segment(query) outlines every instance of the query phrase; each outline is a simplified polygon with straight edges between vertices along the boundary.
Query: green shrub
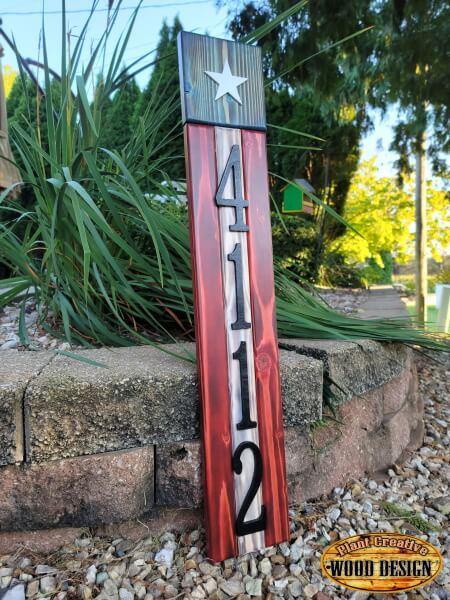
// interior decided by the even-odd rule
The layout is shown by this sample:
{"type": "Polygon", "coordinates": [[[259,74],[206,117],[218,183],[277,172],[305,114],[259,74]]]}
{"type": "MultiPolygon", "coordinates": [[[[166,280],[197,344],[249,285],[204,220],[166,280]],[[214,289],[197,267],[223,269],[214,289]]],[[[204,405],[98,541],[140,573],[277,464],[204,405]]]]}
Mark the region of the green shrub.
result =
{"type": "MultiPolygon", "coordinates": [[[[34,198],[29,208],[8,198],[8,189],[0,197],[0,262],[13,276],[0,282],[0,307],[22,296],[22,312],[25,308],[24,296],[35,296],[42,324],[70,342],[119,346],[134,343],[156,344],[168,340],[193,338],[192,316],[193,312],[191,257],[185,210],[176,204],[176,194],[160,182],[168,179],[166,168],[170,163],[169,137],[161,135],[159,127],[173,110],[173,101],[162,102],[156,90],[137,126],[133,137],[120,153],[99,147],[103,107],[113,92],[121,87],[125,72],[121,66],[127,42],[137,14],[137,9],[115,50],[106,77],[100,78],[92,104],[88,101],[86,87],[96,60],[102,55],[119,13],[118,3],[108,21],[107,30],[91,53],[91,59],[81,72],[80,58],[91,14],[75,43],[69,61],[66,55],[65,15],[63,13],[61,82],[60,93],[52,95],[47,57],[45,32],[42,38],[44,60],[47,148],[41,146],[39,128],[29,122],[11,124],[11,138],[22,165],[22,180],[33,190],[34,198]],[[155,195],[164,196],[168,201],[163,204],[151,199],[155,195]]],[[[380,321],[363,321],[336,313],[304,289],[293,272],[276,264],[275,273],[278,329],[280,336],[343,339],[371,338],[381,340],[404,341],[432,348],[443,348],[444,344],[405,323],[394,324],[380,321]]]]}
{"type": "Polygon", "coordinates": [[[434,283],[449,284],[450,284],[450,264],[445,265],[441,267],[441,268],[438,273],[435,277],[435,279],[434,283]]]}
{"type": "Polygon", "coordinates": [[[392,255],[387,251],[381,251],[380,255],[383,261],[383,266],[380,266],[373,258],[369,258],[367,266],[362,268],[362,276],[369,284],[388,284],[392,283],[393,267],[393,262],[392,255]]]}
{"type": "Polygon", "coordinates": [[[335,252],[330,252],[324,257],[324,261],[320,268],[320,272],[319,283],[328,287],[349,288],[358,288],[367,287],[366,283],[363,276],[363,270],[357,267],[348,265],[345,261],[344,257],[339,253],[335,252]]]}
{"type": "Polygon", "coordinates": [[[314,282],[317,278],[318,268],[320,264],[320,258],[317,254],[320,247],[319,238],[314,222],[310,221],[298,216],[289,216],[285,215],[282,224],[279,218],[274,219],[272,230],[274,255],[278,258],[280,265],[306,281],[314,282]]]}

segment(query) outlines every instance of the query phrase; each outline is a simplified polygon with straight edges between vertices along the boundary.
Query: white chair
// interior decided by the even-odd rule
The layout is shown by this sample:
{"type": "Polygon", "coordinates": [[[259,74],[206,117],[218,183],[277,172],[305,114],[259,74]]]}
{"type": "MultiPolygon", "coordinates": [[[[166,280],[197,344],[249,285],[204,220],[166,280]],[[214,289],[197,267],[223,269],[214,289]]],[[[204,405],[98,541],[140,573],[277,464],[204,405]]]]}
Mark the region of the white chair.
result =
{"type": "Polygon", "coordinates": [[[436,304],[439,308],[437,321],[438,331],[441,331],[445,333],[449,333],[450,319],[450,285],[446,284],[441,286],[439,297],[439,304],[436,294],[436,304]]]}

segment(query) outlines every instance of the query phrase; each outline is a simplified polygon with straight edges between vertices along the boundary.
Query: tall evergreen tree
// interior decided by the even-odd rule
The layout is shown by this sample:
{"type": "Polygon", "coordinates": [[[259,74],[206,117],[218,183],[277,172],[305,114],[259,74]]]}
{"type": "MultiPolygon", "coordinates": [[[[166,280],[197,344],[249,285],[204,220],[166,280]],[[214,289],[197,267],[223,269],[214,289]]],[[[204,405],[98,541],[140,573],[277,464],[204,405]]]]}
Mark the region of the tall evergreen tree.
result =
{"type": "Polygon", "coordinates": [[[378,68],[379,79],[374,87],[375,95],[375,104],[385,108],[394,103],[400,110],[400,118],[395,130],[393,149],[399,153],[400,159],[399,167],[406,172],[413,167],[408,158],[415,155],[418,148],[418,139],[425,130],[428,135],[428,153],[436,173],[440,173],[445,167],[442,161],[442,153],[450,151],[450,130],[448,126],[450,118],[450,80],[448,76],[448,66],[450,30],[450,0],[424,0],[392,1],[384,0],[380,5],[378,16],[378,29],[384,41],[383,54],[379,57],[378,68]]]}
{"type": "Polygon", "coordinates": [[[401,119],[396,127],[393,148],[399,152],[399,165],[402,170],[411,171],[410,157],[415,155],[416,204],[416,311],[420,320],[424,321],[426,317],[427,275],[426,176],[426,143],[428,137],[428,150],[435,172],[441,173],[445,168],[441,153],[450,151],[450,132],[448,127],[450,114],[450,81],[448,75],[448,41],[450,37],[450,0],[404,0],[390,1],[384,0],[379,9],[379,26],[385,45],[385,50],[379,62],[379,78],[375,89],[377,93],[376,99],[382,107],[395,103],[400,109],[401,119]]]}
{"type": "Polygon", "coordinates": [[[167,112],[163,121],[159,126],[159,133],[162,139],[167,139],[169,153],[171,157],[167,164],[168,175],[172,180],[185,179],[185,168],[183,154],[183,143],[181,119],[181,110],[179,96],[178,60],[176,51],[177,35],[182,29],[182,24],[176,16],[171,27],[165,20],[160,31],[154,66],[150,79],[142,94],[139,113],[142,116],[149,105],[155,102],[162,103],[167,103],[167,112]]]}
{"type": "Polygon", "coordinates": [[[129,78],[114,95],[109,105],[103,108],[101,136],[101,145],[112,150],[121,150],[132,137],[136,125],[137,111],[140,102],[141,92],[134,78],[129,78]]]}
{"type": "MultiPolygon", "coordinates": [[[[32,123],[34,132],[39,136],[39,140],[44,150],[48,149],[48,137],[46,107],[45,99],[39,95],[36,85],[30,77],[25,74],[23,81],[20,76],[16,76],[7,100],[7,108],[8,120],[12,127],[16,123],[22,127],[26,126],[27,122],[32,123]]],[[[50,90],[55,106],[59,106],[61,94],[61,85],[57,78],[53,78],[50,83],[50,90]]],[[[22,167],[20,154],[15,153],[15,157],[19,167],[22,167]]]]}
{"type": "MultiPolygon", "coordinates": [[[[338,0],[316,0],[309,3],[286,23],[266,37],[263,42],[264,60],[267,77],[281,75],[271,88],[274,93],[287,86],[294,108],[298,95],[303,101],[309,88],[314,93],[314,106],[331,125],[330,131],[317,129],[317,133],[329,141],[341,138],[348,147],[350,162],[341,155],[341,164],[328,164],[327,177],[333,191],[335,208],[342,210],[352,173],[348,167],[361,139],[367,105],[380,106],[384,109],[395,104],[400,110],[401,119],[396,127],[393,147],[399,154],[398,166],[403,172],[412,170],[411,157],[415,157],[416,172],[417,236],[418,290],[418,314],[423,316],[426,291],[426,226],[421,223],[425,218],[426,146],[436,173],[447,170],[441,154],[450,150],[450,135],[448,125],[450,114],[450,81],[447,75],[448,40],[450,36],[450,0],[358,0],[354,2],[342,2],[338,0]],[[373,30],[323,53],[325,47],[369,25],[375,25],[373,30]],[[339,112],[345,116],[355,112],[354,131],[349,130],[347,121],[340,133],[340,119],[333,119],[339,112]],[[335,177],[341,180],[340,186],[335,186],[335,177]]],[[[291,5],[290,0],[235,0],[237,13],[229,25],[236,37],[249,32],[291,5]]],[[[343,230],[330,222],[326,230],[331,237],[341,234],[343,230]]],[[[268,119],[282,126],[282,113],[271,114],[269,102],[268,119]]],[[[316,165],[323,159],[318,155],[311,162],[316,165]]]]}
{"type": "MultiPolygon", "coordinates": [[[[269,129],[269,161],[274,172],[286,178],[305,178],[314,186],[316,193],[337,211],[342,213],[350,184],[358,164],[360,142],[368,122],[366,108],[370,80],[373,74],[372,56],[374,44],[369,32],[324,51],[329,46],[371,25],[374,21],[369,0],[348,3],[335,0],[315,0],[304,7],[280,27],[271,31],[262,41],[263,62],[267,83],[267,119],[270,124],[308,133],[323,138],[325,142],[317,142],[278,130],[269,129]],[[303,146],[321,146],[321,152],[300,150],[303,146]]],[[[229,25],[234,37],[238,39],[262,25],[291,6],[290,0],[255,0],[251,2],[237,2],[236,6],[241,8],[232,19],[229,25]]],[[[313,276],[318,270],[326,242],[342,234],[345,228],[332,219],[320,214],[317,229],[318,234],[312,252],[314,259],[313,276]]],[[[309,228],[306,237],[311,240],[309,228]]],[[[294,234],[298,238],[300,229],[294,234]]]]}
{"type": "Polygon", "coordinates": [[[34,124],[37,124],[37,92],[36,87],[32,80],[25,74],[25,87],[24,87],[22,78],[20,76],[15,79],[10,92],[7,98],[7,108],[8,118],[11,122],[15,121],[20,122],[24,117],[34,124]],[[28,102],[27,97],[31,100],[28,102]]]}

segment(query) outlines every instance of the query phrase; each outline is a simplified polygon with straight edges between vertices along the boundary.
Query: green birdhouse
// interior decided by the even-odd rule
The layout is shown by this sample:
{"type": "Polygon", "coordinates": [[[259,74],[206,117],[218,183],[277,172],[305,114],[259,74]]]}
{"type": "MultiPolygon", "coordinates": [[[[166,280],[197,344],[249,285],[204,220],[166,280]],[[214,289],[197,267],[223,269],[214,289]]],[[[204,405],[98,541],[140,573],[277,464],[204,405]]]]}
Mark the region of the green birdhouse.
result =
{"type": "Polygon", "coordinates": [[[297,213],[302,211],[303,203],[303,190],[301,190],[297,187],[291,184],[289,184],[284,188],[283,192],[283,196],[282,213],[297,213]]]}
{"type": "Polygon", "coordinates": [[[289,184],[284,187],[283,191],[282,212],[286,214],[295,214],[304,212],[312,214],[312,204],[307,195],[310,192],[314,193],[314,189],[305,179],[295,179],[294,182],[289,184]]]}

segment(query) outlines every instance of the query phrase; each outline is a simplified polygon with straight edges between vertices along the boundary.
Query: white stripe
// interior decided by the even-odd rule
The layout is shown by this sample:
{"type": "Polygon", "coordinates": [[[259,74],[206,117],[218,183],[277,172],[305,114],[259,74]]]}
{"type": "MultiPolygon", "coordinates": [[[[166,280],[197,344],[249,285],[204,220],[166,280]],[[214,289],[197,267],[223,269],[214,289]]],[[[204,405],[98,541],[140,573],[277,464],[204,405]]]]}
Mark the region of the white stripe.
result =
{"type": "MultiPolygon", "coordinates": [[[[241,244],[242,256],[243,284],[245,308],[245,320],[252,323],[250,296],[247,240],[247,232],[229,232],[229,225],[236,222],[235,209],[231,207],[219,207],[219,219],[221,235],[222,261],[226,331],[228,351],[228,371],[231,408],[231,424],[233,451],[243,441],[250,441],[259,446],[258,428],[239,431],[236,427],[242,417],[242,409],[240,383],[240,370],[239,361],[232,358],[232,354],[238,349],[241,342],[247,342],[247,352],[250,415],[252,420],[257,422],[257,413],[252,328],[234,331],[230,327],[236,319],[235,265],[226,258],[233,251],[237,243],[241,244]]],[[[224,128],[216,127],[216,155],[218,183],[223,173],[233,145],[238,144],[241,148],[241,134],[239,129],[224,128]]],[[[243,468],[241,475],[234,475],[236,516],[249,489],[253,474],[253,455],[250,449],[245,449],[241,457],[243,468]]],[[[265,547],[264,531],[238,537],[239,554],[245,554],[265,547]]],[[[245,522],[260,517],[262,502],[261,485],[245,517],[245,522]]],[[[225,190],[224,198],[234,198],[233,179],[230,174],[225,190]]],[[[243,171],[241,155],[241,171],[243,171]]]]}

